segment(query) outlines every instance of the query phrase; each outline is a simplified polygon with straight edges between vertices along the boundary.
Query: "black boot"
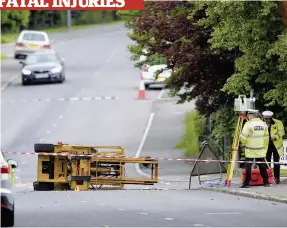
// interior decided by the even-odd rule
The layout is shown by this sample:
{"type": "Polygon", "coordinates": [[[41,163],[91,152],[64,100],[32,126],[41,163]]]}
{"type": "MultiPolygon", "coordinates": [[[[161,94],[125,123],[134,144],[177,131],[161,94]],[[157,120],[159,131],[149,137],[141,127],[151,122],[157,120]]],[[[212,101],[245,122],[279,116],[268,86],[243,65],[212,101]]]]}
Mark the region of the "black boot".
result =
{"type": "Polygon", "coordinates": [[[264,180],[264,187],[270,187],[270,185],[268,179],[266,180],[264,180]]]}
{"type": "Polygon", "coordinates": [[[279,178],[275,178],[275,182],[276,184],[280,184],[280,179],[279,178]]]}
{"type": "Polygon", "coordinates": [[[249,188],[249,185],[244,183],[239,186],[241,188],[249,188]]]}

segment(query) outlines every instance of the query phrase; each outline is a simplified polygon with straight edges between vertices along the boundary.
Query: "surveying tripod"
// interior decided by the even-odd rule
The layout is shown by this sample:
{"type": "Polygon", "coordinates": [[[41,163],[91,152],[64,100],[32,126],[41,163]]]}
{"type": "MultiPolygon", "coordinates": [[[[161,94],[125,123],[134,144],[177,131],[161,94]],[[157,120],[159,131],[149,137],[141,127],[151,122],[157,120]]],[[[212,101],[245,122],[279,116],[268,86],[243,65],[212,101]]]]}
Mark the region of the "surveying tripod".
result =
{"type": "Polygon", "coordinates": [[[244,120],[246,119],[246,115],[242,113],[239,113],[239,115],[236,127],[231,150],[230,163],[228,164],[226,178],[225,182],[225,186],[230,186],[233,175],[235,163],[237,157],[239,146],[239,139],[243,126],[244,120]]]}
{"type": "Polygon", "coordinates": [[[230,163],[228,164],[226,178],[225,182],[225,186],[230,186],[233,175],[234,170],[235,162],[236,161],[239,148],[239,139],[241,132],[242,131],[244,122],[247,118],[245,114],[248,109],[254,109],[255,107],[255,99],[253,96],[253,92],[250,93],[250,98],[246,98],[246,96],[244,95],[239,95],[239,97],[235,99],[234,106],[234,111],[239,113],[239,115],[236,127],[231,150],[230,159],[230,163]]]}

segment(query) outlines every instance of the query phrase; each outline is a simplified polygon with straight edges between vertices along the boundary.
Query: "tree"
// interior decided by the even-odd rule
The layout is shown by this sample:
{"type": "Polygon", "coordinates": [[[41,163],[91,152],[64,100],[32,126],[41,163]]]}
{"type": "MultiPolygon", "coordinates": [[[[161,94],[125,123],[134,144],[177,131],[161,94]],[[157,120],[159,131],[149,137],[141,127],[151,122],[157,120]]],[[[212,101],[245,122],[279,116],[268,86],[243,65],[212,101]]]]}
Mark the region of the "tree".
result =
{"type": "Polygon", "coordinates": [[[248,2],[244,2],[216,2],[200,3],[202,7],[206,8],[207,17],[199,21],[199,24],[205,27],[213,26],[214,30],[211,35],[212,37],[209,41],[212,45],[213,49],[218,51],[229,50],[240,50],[240,55],[235,61],[236,70],[227,81],[223,89],[230,94],[245,94],[253,89],[259,99],[265,99],[266,104],[263,106],[274,105],[278,105],[287,109],[287,76],[286,72],[287,60],[287,44],[286,35],[284,35],[284,25],[282,15],[280,9],[280,2],[258,1],[248,2]]]}
{"type": "Polygon", "coordinates": [[[132,30],[130,37],[137,43],[128,47],[133,54],[132,60],[137,60],[142,53],[142,49],[145,48],[149,50],[147,62],[153,64],[155,59],[160,59],[162,63],[166,63],[169,68],[175,70],[167,83],[167,87],[172,91],[171,95],[179,95],[180,98],[179,103],[196,99],[196,106],[201,114],[210,114],[220,107],[234,101],[220,91],[227,79],[234,71],[234,60],[237,52],[223,51],[220,54],[212,52],[208,40],[212,31],[212,27],[208,27],[204,28],[197,25],[199,19],[205,18],[205,10],[196,10],[196,4],[188,1],[169,1],[167,2],[147,2],[144,11],[133,16],[129,15],[126,26],[132,30]],[[192,13],[192,17],[187,17],[192,13]],[[182,93],[182,88],[186,89],[182,93]],[[157,58],[153,58],[156,54],[157,58]]]}

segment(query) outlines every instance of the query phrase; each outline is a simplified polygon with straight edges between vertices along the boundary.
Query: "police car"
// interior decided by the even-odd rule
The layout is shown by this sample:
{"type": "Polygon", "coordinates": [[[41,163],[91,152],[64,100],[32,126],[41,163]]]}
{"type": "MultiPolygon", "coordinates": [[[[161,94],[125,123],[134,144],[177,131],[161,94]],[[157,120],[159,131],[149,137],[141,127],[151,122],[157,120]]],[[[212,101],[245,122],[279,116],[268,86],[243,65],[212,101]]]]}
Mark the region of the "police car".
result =
{"type": "Polygon", "coordinates": [[[14,196],[12,189],[15,182],[15,181],[12,169],[16,168],[18,166],[17,162],[11,159],[6,159],[2,151],[1,150],[0,157],[0,165],[1,171],[0,175],[1,179],[1,189],[0,187],[1,195],[1,227],[13,227],[14,225],[14,201],[15,203],[14,196]]]}

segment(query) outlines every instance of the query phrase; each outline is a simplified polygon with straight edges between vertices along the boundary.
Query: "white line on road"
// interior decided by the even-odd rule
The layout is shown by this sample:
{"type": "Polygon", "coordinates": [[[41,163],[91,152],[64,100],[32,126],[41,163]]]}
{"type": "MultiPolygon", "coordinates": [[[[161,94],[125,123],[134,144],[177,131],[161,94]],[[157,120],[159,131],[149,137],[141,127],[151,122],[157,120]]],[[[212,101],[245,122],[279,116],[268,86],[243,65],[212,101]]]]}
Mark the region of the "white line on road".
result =
{"type": "Polygon", "coordinates": [[[157,100],[161,100],[162,97],[165,91],[165,89],[162,89],[158,96],[157,95],[157,100]]]}
{"type": "Polygon", "coordinates": [[[50,131],[46,131],[47,134],[50,134],[50,131]]]}
{"type": "MultiPolygon", "coordinates": [[[[146,127],[142,138],[138,149],[135,156],[136,158],[140,157],[140,154],[144,145],[146,138],[150,129],[152,125],[153,120],[155,113],[151,113],[146,127]]],[[[136,172],[142,176],[150,177],[151,176],[145,173],[140,169],[139,164],[135,164],[135,166],[136,172]]],[[[161,178],[159,177],[160,180],[170,180],[167,178],[161,178]]]]}
{"type": "Polygon", "coordinates": [[[56,127],[56,123],[53,123],[52,126],[55,127],[56,127]]]}
{"type": "Polygon", "coordinates": [[[8,82],[1,87],[1,92],[5,90],[9,85],[21,76],[22,75],[18,74],[14,76],[8,81],[8,82]]]}
{"type": "Polygon", "coordinates": [[[41,142],[45,140],[43,139],[42,137],[39,141],[41,142]]]}
{"type": "Polygon", "coordinates": [[[175,220],[172,218],[163,218],[166,220],[175,220]]]}
{"type": "MultiPolygon", "coordinates": [[[[135,156],[136,157],[138,158],[139,157],[145,142],[147,136],[150,129],[151,128],[153,119],[155,114],[153,113],[151,113],[149,118],[148,123],[147,125],[141,141],[138,149],[135,156]]],[[[139,174],[143,176],[150,177],[150,175],[148,175],[141,171],[141,168],[140,170],[139,164],[135,164],[135,168],[138,174],[139,174]]]]}
{"type": "Polygon", "coordinates": [[[200,227],[205,225],[201,224],[193,224],[193,226],[200,226],[200,227]]]}
{"type": "Polygon", "coordinates": [[[126,209],[120,208],[116,210],[123,211],[126,209]]]}
{"type": "Polygon", "coordinates": [[[138,212],[138,214],[145,215],[149,214],[148,213],[144,212],[138,212]]]}
{"type": "Polygon", "coordinates": [[[242,213],[234,212],[216,212],[212,213],[204,213],[207,215],[242,215],[242,213]]]}

